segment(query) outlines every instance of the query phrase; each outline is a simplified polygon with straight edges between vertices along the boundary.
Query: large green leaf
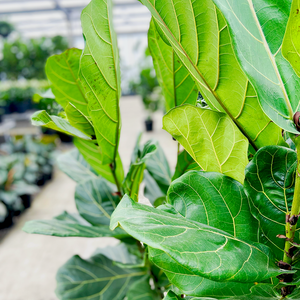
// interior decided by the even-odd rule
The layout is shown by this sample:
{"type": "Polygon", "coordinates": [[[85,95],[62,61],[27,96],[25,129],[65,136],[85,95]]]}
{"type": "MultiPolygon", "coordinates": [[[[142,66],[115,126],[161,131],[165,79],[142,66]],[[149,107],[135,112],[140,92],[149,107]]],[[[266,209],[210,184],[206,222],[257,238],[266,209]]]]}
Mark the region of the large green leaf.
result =
{"type": "Polygon", "coordinates": [[[86,8],[82,12],[81,19],[83,32],[86,42],[80,66],[80,76],[88,102],[89,114],[92,120],[95,130],[98,143],[101,150],[101,160],[103,164],[109,164],[113,162],[117,156],[121,122],[120,122],[119,99],[121,94],[120,83],[119,57],[116,36],[112,26],[112,0],[92,0],[86,8]]]}
{"type": "Polygon", "coordinates": [[[91,137],[82,132],[78,129],[74,127],[65,119],[55,116],[50,116],[47,112],[43,110],[44,111],[38,111],[36,112],[31,116],[32,124],[36,126],[43,126],[60,132],[87,140],[91,140],[91,137]]]}
{"type": "Polygon", "coordinates": [[[158,80],[163,92],[165,100],[166,110],[168,111],[172,108],[185,103],[194,104],[195,106],[198,95],[198,89],[194,81],[188,71],[180,61],[176,54],[171,46],[166,44],[160,36],[156,28],[154,20],[152,19],[148,33],[148,46],[153,59],[154,65],[158,80]]]}
{"type": "Polygon", "coordinates": [[[84,219],[78,215],[71,215],[65,212],[63,214],[56,217],[51,220],[37,220],[26,222],[22,230],[28,233],[34,234],[38,234],[54,236],[63,237],[86,237],[93,238],[106,237],[125,238],[129,236],[122,230],[118,229],[114,231],[109,230],[109,227],[104,225],[100,226],[93,226],[84,219]]]}
{"type": "Polygon", "coordinates": [[[55,100],[65,109],[69,103],[73,104],[76,108],[80,110],[85,116],[88,116],[87,101],[84,95],[83,88],[79,80],[79,69],[80,57],[82,53],[82,50],[74,48],[66,50],[64,53],[57,55],[51,56],[47,61],[45,69],[48,78],[51,82],[51,87],[52,91],[55,96],[55,100]]]}
{"type": "MultiPolygon", "coordinates": [[[[115,180],[111,169],[109,165],[103,165],[101,162],[101,156],[99,147],[93,142],[75,138],[74,140],[74,144],[78,149],[84,158],[98,174],[109,181],[115,184],[115,180]]],[[[122,162],[120,158],[119,153],[116,158],[116,176],[119,182],[122,182],[124,178],[124,172],[122,162]]]]}
{"type": "MultiPolygon", "coordinates": [[[[210,173],[195,171],[190,171],[178,179],[172,182],[167,196],[168,202],[173,206],[177,213],[189,220],[193,220],[225,231],[230,234],[238,238],[255,242],[258,240],[258,226],[257,222],[251,215],[247,197],[246,197],[243,186],[236,181],[228,177],[218,173],[210,173]]],[[[171,283],[180,289],[184,294],[196,296],[217,296],[221,299],[231,296],[248,294],[251,287],[254,283],[246,284],[231,282],[216,282],[196,275],[179,264],[172,258],[162,251],[155,249],[149,247],[149,255],[151,259],[156,265],[164,270],[171,283]]]]}
{"type": "Polygon", "coordinates": [[[97,178],[97,174],[95,172],[91,167],[86,161],[78,150],[79,149],[74,149],[70,151],[69,151],[58,156],[57,161],[58,166],[62,172],[63,171],[66,174],[77,183],[81,183],[85,181],[86,180],[92,179],[96,179],[97,178]]]}
{"type": "Polygon", "coordinates": [[[231,177],[243,183],[244,179],[244,170],[248,162],[247,154],[248,146],[248,141],[241,133],[228,116],[222,113],[189,105],[185,105],[171,110],[163,117],[163,128],[171,134],[185,149],[204,171],[219,172],[231,177]]]}
{"type": "MultiPolygon", "coordinates": [[[[261,149],[257,152],[253,159],[246,168],[246,173],[245,188],[248,194],[252,208],[252,212],[259,222],[261,234],[263,235],[261,241],[270,247],[276,255],[277,260],[282,260],[285,240],[276,237],[278,234],[285,235],[286,216],[290,211],[293,199],[295,179],[295,175],[297,164],[297,157],[296,152],[290,149],[277,146],[269,146],[261,149]]],[[[295,242],[299,242],[300,237],[298,228],[295,235],[295,242]]]]}
{"type": "Polygon", "coordinates": [[[142,3],[148,7],[161,33],[170,44],[185,67],[193,77],[196,82],[201,93],[212,108],[227,113],[247,137],[255,149],[267,145],[278,144],[282,144],[281,130],[267,118],[261,109],[256,96],[254,89],[241,69],[234,55],[228,28],[223,16],[216,9],[211,0],[198,1],[186,0],[181,1],[175,0],[158,1],[146,0],[141,0],[142,3]]]}
{"type": "Polygon", "coordinates": [[[71,125],[86,134],[93,137],[95,136],[95,132],[92,124],[88,117],[83,114],[80,110],[76,108],[73,104],[69,103],[65,108],[65,112],[71,125]]]}
{"type": "Polygon", "coordinates": [[[299,14],[300,8],[300,4],[299,0],[293,0],[291,8],[290,16],[288,22],[283,42],[282,49],[282,53],[285,58],[290,62],[298,76],[300,76],[300,35],[298,29],[300,25],[300,18],[299,14]]]}
{"type": "Polygon", "coordinates": [[[164,252],[160,250],[149,247],[149,259],[164,272],[167,276],[170,282],[180,290],[182,294],[196,296],[200,296],[215,297],[219,299],[225,299],[225,298],[239,295],[240,296],[244,295],[249,294],[250,290],[254,283],[226,282],[219,282],[210,280],[196,275],[183,266],[179,263],[174,260],[171,256],[164,252]]]}
{"type": "Polygon", "coordinates": [[[153,290],[151,288],[149,281],[149,276],[144,276],[144,277],[132,284],[127,293],[126,298],[128,300],[161,300],[161,297],[153,290]]]}
{"type": "Polygon", "coordinates": [[[80,299],[99,300],[99,299],[106,300],[123,300],[128,290],[135,281],[146,275],[146,270],[139,268],[122,268],[102,254],[97,254],[86,260],[85,260],[78,256],[74,256],[59,269],[56,277],[57,283],[56,293],[60,300],[76,300],[80,299]]]}
{"type": "Polygon", "coordinates": [[[119,196],[112,196],[115,191],[113,186],[101,178],[87,180],[80,184],[76,185],[75,197],[75,201],[77,209],[81,216],[89,222],[94,225],[109,225],[110,221],[110,216],[116,207],[119,201],[119,196]]]}
{"type": "Polygon", "coordinates": [[[171,204],[178,213],[187,219],[211,226],[217,228],[226,232],[233,236],[247,241],[258,242],[258,223],[252,216],[250,210],[247,197],[244,191],[244,187],[238,182],[231,178],[219,173],[213,173],[198,171],[191,171],[172,182],[167,195],[167,203],[171,204]]]}
{"type": "Polygon", "coordinates": [[[169,255],[184,267],[195,274],[212,280],[221,281],[251,282],[264,280],[277,275],[281,272],[276,265],[268,248],[261,244],[256,243],[252,244],[236,238],[221,230],[190,220],[144,205],[139,204],[134,201],[125,195],[111,217],[111,229],[115,228],[119,225],[126,231],[135,238],[152,247],[163,251],[169,255]],[[260,266],[258,270],[257,265],[260,266]]]}
{"type": "Polygon", "coordinates": [[[174,180],[178,178],[185,173],[191,170],[201,170],[200,166],[195,162],[195,161],[189,154],[186,150],[183,150],[178,156],[177,164],[176,165],[175,172],[172,178],[172,180],[174,180]]]}
{"type": "Polygon", "coordinates": [[[281,52],[281,47],[287,24],[291,6],[291,0],[284,0],[280,1],[270,0],[213,0],[224,15],[228,24],[236,55],[242,67],[256,91],[261,105],[265,113],[278,125],[289,132],[298,133],[293,122],[293,116],[299,107],[299,100],[300,80],[287,60],[284,59],[281,52]]]}
{"type": "Polygon", "coordinates": [[[146,167],[146,163],[148,159],[156,153],[157,149],[157,142],[152,141],[150,140],[143,146],[143,150],[142,151],[138,151],[136,159],[136,161],[130,165],[130,168],[124,180],[123,184],[124,192],[126,193],[136,201],[138,200],[139,188],[141,183],[143,179],[143,174],[146,167]]]}

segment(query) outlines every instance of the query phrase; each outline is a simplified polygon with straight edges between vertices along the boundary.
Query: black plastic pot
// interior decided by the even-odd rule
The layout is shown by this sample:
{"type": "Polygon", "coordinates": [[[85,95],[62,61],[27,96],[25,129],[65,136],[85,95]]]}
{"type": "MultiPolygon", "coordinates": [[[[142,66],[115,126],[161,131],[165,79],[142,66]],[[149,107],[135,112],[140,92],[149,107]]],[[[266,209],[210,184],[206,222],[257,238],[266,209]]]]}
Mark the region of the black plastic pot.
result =
{"type": "Polygon", "coordinates": [[[147,133],[148,132],[153,131],[153,120],[151,119],[147,119],[146,121],[145,119],[145,125],[147,133]]]}
{"type": "Polygon", "coordinates": [[[58,133],[60,139],[62,143],[72,143],[73,141],[73,137],[69,135],[65,134],[61,132],[57,132],[57,135],[58,133]]]}
{"type": "Polygon", "coordinates": [[[0,223],[0,229],[3,229],[11,227],[14,223],[13,220],[14,214],[13,210],[11,210],[5,203],[5,205],[7,209],[7,215],[4,220],[4,221],[0,223]]]}
{"type": "Polygon", "coordinates": [[[53,172],[43,175],[45,176],[45,180],[48,181],[52,180],[53,176],[53,172]]]}
{"type": "Polygon", "coordinates": [[[41,187],[42,186],[46,183],[46,180],[44,175],[40,176],[37,180],[37,183],[36,181],[37,186],[41,187]]]}
{"type": "Polygon", "coordinates": [[[27,194],[23,195],[20,196],[20,197],[22,201],[22,203],[25,209],[29,208],[31,205],[32,199],[31,195],[27,194]]]}

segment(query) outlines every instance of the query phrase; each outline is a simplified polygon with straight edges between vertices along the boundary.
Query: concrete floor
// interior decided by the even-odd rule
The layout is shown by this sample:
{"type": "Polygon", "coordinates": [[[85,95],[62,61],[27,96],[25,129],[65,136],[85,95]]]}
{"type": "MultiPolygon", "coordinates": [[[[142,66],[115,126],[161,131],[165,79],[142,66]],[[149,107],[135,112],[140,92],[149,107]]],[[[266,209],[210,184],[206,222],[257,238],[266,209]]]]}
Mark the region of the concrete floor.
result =
{"type": "MultiPolygon", "coordinates": [[[[88,258],[96,248],[116,244],[117,240],[110,238],[93,239],[81,238],[61,238],[38,235],[30,235],[20,231],[26,221],[37,219],[48,219],[59,214],[64,210],[71,212],[76,212],[73,198],[75,189],[75,183],[60,171],[56,171],[53,181],[47,184],[35,198],[32,207],[19,218],[16,225],[12,228],[0,243],[0,300],[53,300],[57,299],[54,292],[56,284],[55,277],[57,269],[73,255],[78,254],[84,258],[88,258]]],[[[143,121],[145,117],[141,100],[137,97],[127,97],[121,99],[122,127],[120,146],[120,153],[125,169],[128,169],[131,155],[138,133],[144,130],[143,121]]],[[[154,132],[143,134],[142,143],[153,137],[159,141],[168,157],[170,165],[174,170],[176,162],[177,143],[173,141],[170,135],[161,129],[162,112],[154,115],[155,125],[154,132]]]]}

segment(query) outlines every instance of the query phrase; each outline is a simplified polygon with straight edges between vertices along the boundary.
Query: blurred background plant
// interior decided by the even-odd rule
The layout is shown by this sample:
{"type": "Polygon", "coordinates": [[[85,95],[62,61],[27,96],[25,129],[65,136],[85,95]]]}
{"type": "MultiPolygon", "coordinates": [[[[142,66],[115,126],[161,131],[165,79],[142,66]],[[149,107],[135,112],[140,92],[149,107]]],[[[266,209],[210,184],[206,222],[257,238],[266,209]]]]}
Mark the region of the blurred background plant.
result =
{"type": "Polygon", "coordinates": [[[159,110],[164,110],[164,101],[161,89],[158,82],[153,65],[152,58],[148,49],[148,47],[145,52],[145,57],[139,62],[140,68],[140,72],[139,77],[135,82],[134,80],[130,82],[130,89],[132,92],[140,95],[142,99],[145,109],[147,113],[147,117],[145,121],[146,131],[152,131],[153,127],[153,113],[159,110]]]}
{"type": "Polygon", "coordinates": [[[10,138],[7,142],[0,145],[0,228],[5,228],[10,227],[13,223],[13,218],[19,215],[26,209],[30,207],[32,195],[38,192],[40,186],[43,186],[47,181],[52,179],[55,144],[55,139],[40,139],[29,136],[19,137],[10,138]]]}

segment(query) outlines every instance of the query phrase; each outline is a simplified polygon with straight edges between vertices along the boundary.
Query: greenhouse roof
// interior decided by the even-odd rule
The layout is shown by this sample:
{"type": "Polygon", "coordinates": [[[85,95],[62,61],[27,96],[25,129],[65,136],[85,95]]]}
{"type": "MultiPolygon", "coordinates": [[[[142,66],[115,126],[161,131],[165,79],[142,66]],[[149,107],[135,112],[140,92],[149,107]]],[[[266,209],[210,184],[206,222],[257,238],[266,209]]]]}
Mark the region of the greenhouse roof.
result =
{"type": "MultiPolygon", "coordinates": [[[[12,23],[22,36],[29,38],[36,38],[44,36],[49,36],[62,35],[70,38],[71,40],[82,35],[80,20],[80,14],[82,10],[91,0],[0,0],[0,20],[4,20],[12,23]]],[[[149,27],[150,15],[146,7],[136,0],[113,0],[114,4],[114,23],[117,34],[128,34],[145,33],[149,27]]]]}

